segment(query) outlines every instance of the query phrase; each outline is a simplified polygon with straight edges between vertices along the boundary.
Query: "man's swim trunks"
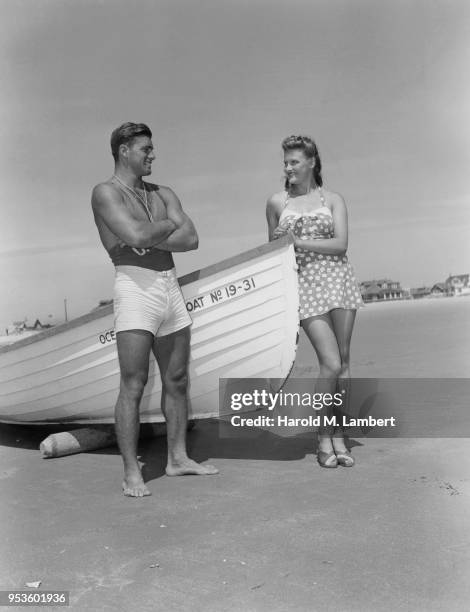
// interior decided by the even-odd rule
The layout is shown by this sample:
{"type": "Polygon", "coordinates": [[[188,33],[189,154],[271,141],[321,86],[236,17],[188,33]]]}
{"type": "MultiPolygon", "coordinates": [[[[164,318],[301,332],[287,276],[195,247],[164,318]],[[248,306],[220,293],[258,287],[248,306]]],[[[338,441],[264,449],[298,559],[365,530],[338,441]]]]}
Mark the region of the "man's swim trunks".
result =
{"type": "Polygon", "coordinates": [[[146,330],[158,337],[170,334],[189,326],[192,321],[187,311],[182,293],[178,283],[175,268],[164,271],[157,271],[130,265],[116,266],[114,293],[115,332],[130,330],[146,330]]]}

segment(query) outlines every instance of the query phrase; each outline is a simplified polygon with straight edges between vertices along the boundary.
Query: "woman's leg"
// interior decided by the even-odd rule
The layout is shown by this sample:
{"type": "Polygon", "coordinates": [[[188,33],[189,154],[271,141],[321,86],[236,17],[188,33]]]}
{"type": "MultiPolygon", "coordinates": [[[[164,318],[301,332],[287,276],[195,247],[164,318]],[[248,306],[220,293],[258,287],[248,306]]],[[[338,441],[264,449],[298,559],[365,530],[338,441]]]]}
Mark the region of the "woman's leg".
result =
{"type": "MultiPolygon", "coordinates": [[[[314,349],[318,358],[320,369],[319,377],[314,388],[316,393],[335,393],[338,376],[341,370],[341,360],[337,341],[332,320],[329,313],[316,316],[302,320],[302,326],[314,349]]],[[[326,427],[322,425],[319,429],[319,446],[318,450],[327,453],[333,452],[333,448],[331,438],[333,431],[331,427],[326,427]]],[[[318,413],[322,418],[328,414],[327,409],[324,408],[318,413]]]]}
{"type": "MultiPolygon", "coordinates": [[[[337,391],[343,393],[344,402],[343,407],[346,413],[350,396],[350,348],[351,340],[356,314],[356,310],[338,309],[331,310],[330,314],[341,360],[341,367],[337,383],[337,391]]],[[[340,453],[347,450],[344,443],[344,432],[342,427],[339,427],[335,434],[333,441],[335,451],[340,453]]]]}

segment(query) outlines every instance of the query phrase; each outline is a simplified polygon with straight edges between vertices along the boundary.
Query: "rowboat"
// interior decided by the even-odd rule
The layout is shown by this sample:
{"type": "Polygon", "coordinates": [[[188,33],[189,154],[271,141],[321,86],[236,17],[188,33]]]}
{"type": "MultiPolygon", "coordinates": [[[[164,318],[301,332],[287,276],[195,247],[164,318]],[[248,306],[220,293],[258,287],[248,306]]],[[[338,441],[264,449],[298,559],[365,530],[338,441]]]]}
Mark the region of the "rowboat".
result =
{"type": "MultiPolygon", "coordinates": [[[[191,344],[189,405],[191,419],[219,417],[219,379],[261,378],[273,381],[273,389],[277,390],[288,375],[294,363],[298,334],[298,295],[295,256],[291,238],[287,236],[179,278],[188,311],[193,319],[191,344]]],[[[114,409],[119,387],[119,368],[113,324],[112,303],[63,324],[0,348],[0,422],[33,425],[56,424],[109,424],[114,422],[114,409]]],[[[141,404],[141,423],[164,421],[160,406],[161,382],[158,370],[152,358],[147,383],[141,404]]]]}

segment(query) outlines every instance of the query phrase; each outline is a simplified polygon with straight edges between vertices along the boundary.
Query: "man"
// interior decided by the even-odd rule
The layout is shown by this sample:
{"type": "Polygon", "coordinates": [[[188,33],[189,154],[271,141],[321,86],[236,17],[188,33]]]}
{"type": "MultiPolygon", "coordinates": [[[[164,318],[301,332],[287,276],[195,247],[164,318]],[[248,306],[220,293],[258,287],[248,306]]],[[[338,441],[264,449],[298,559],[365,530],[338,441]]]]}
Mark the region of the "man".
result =
{"type": "Polygon", "coordinates": [[[112,132],[111,149],[115,162],[114,175],[107,181],[96,186],[92,195],[92,207],[101,240],[116,267],[114,294],[115,328],[121,375],[120,390],[115,410],[117,440],[124,464],[123,490],[125,495],[135,497],[151,495],[143,480],[137,457],[137,447],[140,427],[139,406],[148,376],[150,352],[154,354],[159,367],[162,383],[161,407],[167,423],[168,457],[166,472],[169,476],[189,474],[214,474],[219,471],[212,466],[199,465],[187,456],[186,447],[188,366],[191,322],[176,277],[172,255],[172,251],[189,251],[198,247],[198,236],[192,221],[184,212],[176,194],[168,187],[143,182],[142,177],[151,174],[151,165],[155,158],[151,130],[144,124],[125,123],[112,132]]]}

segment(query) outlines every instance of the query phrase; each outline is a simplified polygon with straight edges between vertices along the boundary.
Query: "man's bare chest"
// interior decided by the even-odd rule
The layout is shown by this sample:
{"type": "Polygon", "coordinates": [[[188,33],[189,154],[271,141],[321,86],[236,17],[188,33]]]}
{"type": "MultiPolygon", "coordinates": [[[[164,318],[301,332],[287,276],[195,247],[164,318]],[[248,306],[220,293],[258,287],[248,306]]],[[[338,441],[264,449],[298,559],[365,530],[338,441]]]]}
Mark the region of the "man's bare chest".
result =
{"type": "Polygon", "coordinates": [[[153,221],[160,221],[167,218],[167,212],[165,204],[161,197],[156,190],[148,191],[145,193],[140,193],[135,197],[131,196],[126,198],[126,205],[132,213],[137,219],[148,220],[150,216],[153,221]]]}

